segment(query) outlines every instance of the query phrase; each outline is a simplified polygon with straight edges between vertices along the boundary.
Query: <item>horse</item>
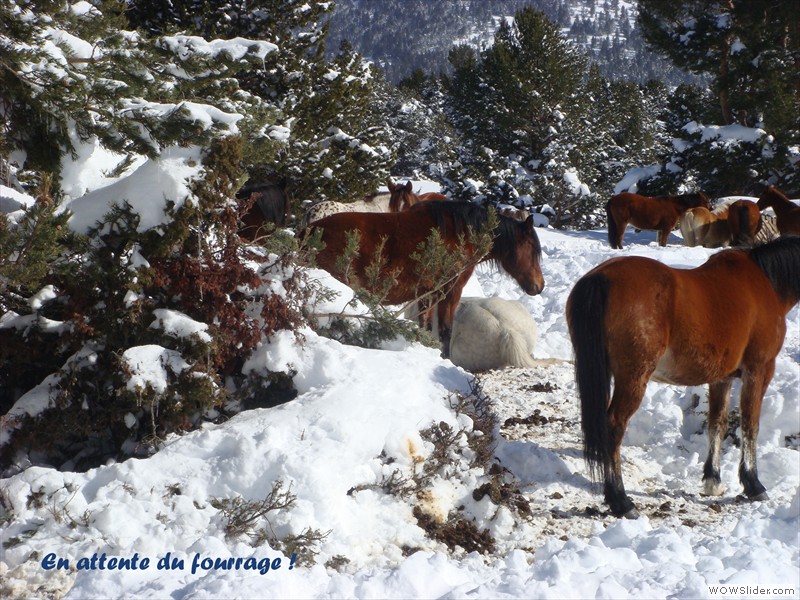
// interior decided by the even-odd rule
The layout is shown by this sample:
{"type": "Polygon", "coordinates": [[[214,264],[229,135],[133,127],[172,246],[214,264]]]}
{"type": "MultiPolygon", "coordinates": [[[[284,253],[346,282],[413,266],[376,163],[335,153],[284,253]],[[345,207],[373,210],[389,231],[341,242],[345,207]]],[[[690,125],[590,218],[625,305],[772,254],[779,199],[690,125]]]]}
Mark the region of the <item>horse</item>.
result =
{"type": "Polygon", "coordinates": [[[575,375],[581,407],[584,456],[593,479],[603,478],[605,500],[614,515],[635,518],[639,515],[624,489],[619,450],[630,418],[639,407],[648,381],[690,386],[709,383],[709,448],[703,471],[704,495],[724,494],[719,471],[720,445],[727,430],[727,411],[733,378],[742,379],[740,402],[742,438],[739,478],[746,496],[753,501],[767,499],[766,490],[757,476],[756,444],[762,400],[774,372],[776,357],[784,341],[786,329],[785,316],[800,301],[800,237],[784,237],[754,248],[724,250],[711,256],[705,263],[694,269],[676,269],[644,257],[619,257],[604,262],[578,280],[567,299],[566,314],[575,356],[575,375]]]}
{"type": "Polygon", "coordinates": [[[781,235],[800,235],[800,207],[785,196],[774,186],[769,186],[762,194],[757,203],[759,210],[763,211],[765,208],[772,207],[775,212],[777,219],[777,228],[781,235]]]}
{"type": "Polygon", "coordinates": [[[660,246],[666,246],[670,232],[674,229],[681,215],[690,208],[703,207],[711,211],[711,207],[708,197],[701,192],[674,196],[666,196],[652,197],[625,192],[613,196],[605,206],[608,222],[608,239],[612,248],[621,249],[623,236],[628,223],[639,229],[659,231],[658,242],[660,246]]]}
{"type": "Polygon", "coordinates": [[[727,246],[730,241],[730,230],[728,222],[728,206],[724,205],[711,211],[704,207],[689,208],[680,218],[680,229],[685,245],[692,247],[699,245],[705,247],[713,248],[727,246]]]}
{"type": "Polygon", "coordinates": [[[537,363],[531,356],[536,343],[537,327],[529,312],[518,302],[495,297],[487,298],[471,297],[461,299],[453,317],[450,351],[450,359],[456,365],[470,371],[482,371],[507,367],[534,367],[537,363]]]}
{"type": "Polygon", "coordinates": [[[728,216],[730,235],[730,241],[732,246],[752,246],[762,225],[761,215],[755,202],[744,200],[737,200],[729,205],[729,216],[728,216]]]}
{"type": "Polygon", "coordinates": [[[318,202],[307,208],[302,220],[302,228],[325,217],[342,212],[359,212],[384,213],[389,211],[390,194],[377,192],[361,199],[350,202],[341,202],[333,200],[318,202]]]}
{"type": "Polygon", "coordinates": [[[412,182],[408,181],[405,185],[400,185],[394,184],[389,178],[386,185],[389,190],[390,196],[388,208],[388,212],[400,212],[407,209],[419,202],[434,200],[448,200],[447,196],[435,192],[431,192],[419,195],[413,192],[412,182]]]}
{"type": "Polygon", "coordinates": [[[317,254],[317,264],[341,281],[383,295],[382,302],[389,305],[406,304],[424,297],[431,305],[420,318],[424,326],[432,328],[435,308],[444,357],[449,356],[450,332],[454,313],[462,291],[478,262],[492,260],[512,276],[527,294],[537,295],[545,285],[540,265],[541,247],[531,219],[521,222],[499,215],[492,236],[491,248],[486,256],[477,256],[472,234],[486,227],[490,209],[474,203],[432,200],[416,204],[406,211],[395,213],[337,213],[314,222],[311,227],[320,229],[325,248],[317,254]],[[418,256],[426,244],[431,244],[437,234],[449,253],[458,259],[457,267],[446,273],[447,281],[441,283],[442,273],[427,274],[419,272],[422,266],[418,256]],[[350,264],[343,265],[340,257],[346,252],[349,231],[359,236],[359,250],[350,264]],[[375,273],[377,266],[384,277],[382,282],[370,281],[369,273],[375,273]]]}
{"type": "Polygon", "coordinates": [[[278,183],[261,183],[243,187],[236,194],[236,198],[247,207],[240,216],[241,226],[239,230],[239,236],[246,240],[253,242],[261,235],[267,223],[272,223],[279,227],[285,227],[290,210],[290,202],[285,190],[286,186],[286,180],[282,180],[278,183]]]}

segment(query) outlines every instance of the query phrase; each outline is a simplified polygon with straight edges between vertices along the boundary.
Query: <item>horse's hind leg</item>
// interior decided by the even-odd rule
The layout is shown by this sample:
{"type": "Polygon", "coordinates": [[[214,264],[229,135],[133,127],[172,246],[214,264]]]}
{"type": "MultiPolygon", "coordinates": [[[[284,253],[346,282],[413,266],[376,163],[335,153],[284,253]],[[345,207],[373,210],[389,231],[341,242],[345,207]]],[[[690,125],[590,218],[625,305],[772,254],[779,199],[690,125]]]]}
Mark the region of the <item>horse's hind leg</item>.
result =
{"type": "Polygon", "coordinates": [[[621,469],[621,456],[620,452],[622,441],[630,419],[640,406],[646,387],[647,379],[627,383],[624,378],[615,378],[614,390],[608,412],[610,440],[612,452],[610,456],[610,465],[605,469],[604,486],[604,494],[605,500],[615,516],[637,519],[639,515],[633,503],[627,495],[624,487],[621,469]]]}
{"type": "Polygon", "coordinates": [[[739,472],[739,479],[743,486],[745,494],[750,500],[768,500],[766,489],[761,483],[758,478],[756,456],[756,444],[759,427],[760,412],[764,394],[774,372],[774,361],[759,371],[746,373],[743,377],[743,382],[740,403],[742,435],[742,442],[739,472]]]}
{"type": "Polygon", "coordinates": [[[616,245],[611,245],[616,249],[623,249],[623,238],[628,224],[627,220],[621,219],[617,221],[616,233],[616,237],[615,239],[616,245]]]}
{"type": "Polygon", "coordinates": [[[725,492],[725,487],[721,484],[720,471],[720,448],[726,432],[728,423],[728,408],[732,379],[727,379],[709,385],[709,399],[708,432],[709,447],[703,473],[703,495],[712,496],[719,496],[725,492]]]}

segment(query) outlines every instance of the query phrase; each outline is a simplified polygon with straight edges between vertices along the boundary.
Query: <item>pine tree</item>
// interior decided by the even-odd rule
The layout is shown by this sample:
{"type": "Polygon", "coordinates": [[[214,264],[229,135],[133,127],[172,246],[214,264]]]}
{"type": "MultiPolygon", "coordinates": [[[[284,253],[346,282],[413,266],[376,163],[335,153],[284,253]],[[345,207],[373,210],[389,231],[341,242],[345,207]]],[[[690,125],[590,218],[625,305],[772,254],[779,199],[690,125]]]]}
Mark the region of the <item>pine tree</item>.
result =
{"type": "MultiPolygon", "coordinates": [[[[123,29],[125,3],[111,0],[81,12],[50,2],[29,3],[24,11],[4,16],[0,31],[0,93],[6,125],[0,132],[0,152],[7,155],[16,150],[24,152],[26,169],[58,173],[63,154],[73,152],[78,141],[97,139],[102,146],[127,156],[140,155],[155,157],[167,145],[190,143],[202,145],[230,127],[228,116],[222,113],[210,123],[200,120],[191,112],[191,102],[215,104],[224,111],[245,116],[237,125],[245,131],[260,131],[278,119],[274,108],[242,90],[229,75],[246,64],[257,65],[276,48],[268,43],[243,41],[237,56],[193,38],[178,36],[151,39],[123,29]]],[[[260,151],[270,153],[269,145],[261,144],[260,151]]]]}
{"type": "Polygon", "coordinates": [[[712,87],[718,99],[721,123],[726,125],[736,122],[748,126],[756,124],[762,116],[767,127],[777,132],[796,125],[800,111],[797,94],[800,89],[800,62],[798,55],[800,36],[794,7],[790,3],[768,2],[761,0],[700,0],[682,1],[640,0],[638,20],[647,42],[679,66],[712,77],[712,87]]]}

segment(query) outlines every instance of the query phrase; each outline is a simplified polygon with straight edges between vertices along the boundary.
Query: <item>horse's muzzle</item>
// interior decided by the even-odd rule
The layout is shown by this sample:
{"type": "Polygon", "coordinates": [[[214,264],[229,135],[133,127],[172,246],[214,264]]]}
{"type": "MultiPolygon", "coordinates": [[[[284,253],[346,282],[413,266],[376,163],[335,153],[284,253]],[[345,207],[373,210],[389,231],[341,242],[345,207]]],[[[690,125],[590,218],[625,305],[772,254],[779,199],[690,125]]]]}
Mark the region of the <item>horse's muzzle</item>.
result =
{"type": "Polygon", "coordinates": [[[541,293],[545,286],[543,279],[540,283],[534,282],[528,284],[523,288],[525,292],[529,295],[537,295],[541,293]]]}

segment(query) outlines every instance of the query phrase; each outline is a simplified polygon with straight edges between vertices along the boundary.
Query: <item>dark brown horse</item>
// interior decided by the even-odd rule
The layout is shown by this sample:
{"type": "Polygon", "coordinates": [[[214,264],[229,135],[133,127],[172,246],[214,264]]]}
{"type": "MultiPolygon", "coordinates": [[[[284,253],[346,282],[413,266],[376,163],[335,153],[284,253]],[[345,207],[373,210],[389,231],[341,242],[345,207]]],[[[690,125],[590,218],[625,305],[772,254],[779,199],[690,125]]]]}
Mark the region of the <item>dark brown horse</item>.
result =
{"type": "Polygon", "coordinates": [[[720,445],[727,430],[727,411],[733,378],[742,378],[740,402],[742,441],[739,477],[747,497],[754,500],[766,499],[766,490],[757,477],[756,444],[762,399],[774,373],[775,361],[784,341],[787,313],[800,301],[800,238],[786,237],[754,248],[722,250],[696,269],[674,269],[652,259],[637,257],[621,257],[606,261],[579,279],[569,296],[566,311],[575,357],[576,381],[581,404],[584,454],[592,476],[603,478],[605,500],[615,515],[636,517],[636,509],[624,490],[619,451],[629,420],[640,406],[648,380],[687,386],[709,383],[709,448],[703,474],[704,494],[717,495],[724,493],[719,470],[720,445]]]}
{"type": "Polygon", "coordinates": [[[781,235],[800,235],[800,206],[791,201],[774,186],[769,186],[762,194],[757,203],[758,208],[763,211],[765,208],[772,207],[775,212],[777,219],[777,228],[781,235]]]}
{"type": "Polygon", "coordinates": [[[682,214],[690,208],[703,207],[712,210],[707,196],[701,192],[697,193],[674,196],[666,196],[652,197],[625,192],[613,196],[608,202],[605,207],[607,215],[609,242],[612,248],[622,249],[622,241],[626,227],[629,223],[638,229],[658,231],[658,244],[666,247],[670,233],[675,227],[682,214]]]}
{"type": "Polygon", "coordinates": [[[246,208],[240,217],[241,225],[239,232],[240,237],[251,242],[257,240],[265,231],[266,224],[271,223],[278,227],[286,226],[290,208],[290,202],[285,190],[287,181],[283,180],[277,184],[268,183],[245,186],[236,193],[236,199],[245,202],[246,208]]]}
{"type": "Polygon", "coordinates": [[[523,223],[498,215],[490,252],[484,257],[474,256],[476,249],[470,236],[486,227],[489,209],[473,203],[434,200],[416,204],[406,211],[395,213],[337,213],[314,222],[312,227],[321,229],[325,248],[317,256],[317,264],[341,281],[384,295],[383,303],[391,305],[410,303],[423,296],[435,303],[423,318],[423,325],[431,326],[435,307],[444,356],[449,355],[449,341],[453,315],[464,288],[478,261],[493,260],[513,277],[527,294],[539,294],[545,285],[540,266],[541,248],[531,217],[523,223]],[[431,275],[420,275],[420,261],[414,258],[431,239],[436,232],[444,244],[461,262],[457,274],[448,274],[449,279],[444,286],[431,275]],[[381,264],[380,272],[394,279],[389,289],[370,289],[369,273],[379,253],[381,264]],[[345,252],[349,232],[356,232],[360,239],[359,251],[350,265],[343,265],[340,258],[345,252]]]}
{"type": "Polygon", "coordinates": [[[752,246],[760,229],[762,224],[761,215],[758,207],[755,202],[744,200],[737,200],[729,205],[728,214],[728,221],[730,232],[730,242],[732,246],[752,246]]]}
{"type": "Polygon", "coordinates": [[[386,183],[390,193],[389,208],[389,212],[401,212],[420,202],[431,200],[448,200],[447,196],[442,194],[433,192],[417,195],[413,190],[412,182],[408,181],[405,185],[394,184],[389,178],[386,183]]]}

